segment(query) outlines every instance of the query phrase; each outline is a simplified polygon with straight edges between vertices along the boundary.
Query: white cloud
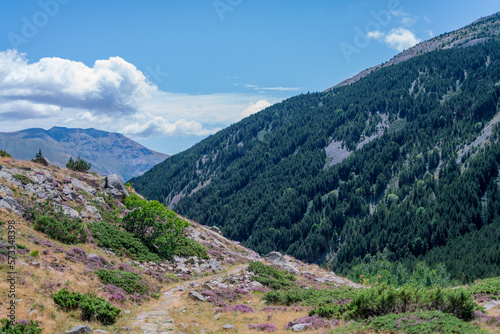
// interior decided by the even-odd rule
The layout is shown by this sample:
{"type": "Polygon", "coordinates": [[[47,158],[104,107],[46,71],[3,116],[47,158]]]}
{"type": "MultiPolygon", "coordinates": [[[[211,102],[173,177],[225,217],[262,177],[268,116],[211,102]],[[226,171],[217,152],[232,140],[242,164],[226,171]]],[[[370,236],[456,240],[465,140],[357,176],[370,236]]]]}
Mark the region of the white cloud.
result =
{"type": "Polygon", "coordinates": [[[278,91],[282,92],[295,91],[299,91],[302,89],[299,87],[279,87],[281,86],[275,87],[261,87],[257,85],[249,84],[244,84],[243,87],[252,89],[260,91],[278,91]]]}
{"type": "Polygon", "coordinates": [[[384,33],[380,31],[374,30],[376,31],[372,31],[368,32],[367,37],[371,39],[382,40],[384,36],[384,33]]]}
{"type": "Polygon", "coordinates": [[[414,33],[407,29],[401,27],[393,29],[386,35],[384,40],[387,45],[392,48],[400,52],[413,46],[421,41],[421,40],[414,35],[414,33]]]}
{"type": "Polygon", "coordinates": [[[148,83],[143,74],[131,64],[118,57],[113,57],[106,60],[97,60],[92,68],[88,67],[82,63],[59,58],[43,58],[34,64],[29,64],[24,54],[11,50],[4,52],[0,52],[0,98],[5,101],[24,101],[34,104],[41,104],[54,106],[80,108],[88,110],[95,114],[105,113],[121,116],[135,113],[138,108],[138,99],[156,92],[156,87],[148,83]]]}
{"type": "Polygon", "coordinates": [[[410,14],[402,10],[394,10],[396,11],[391,11],[391,14],[396,17],[399,17],[402,24],[408,27],[412,26],[417,22],[418,18],[419,17],[410,14]]]}
{"type": "Polygon", "coordinates": [[[244,118],[256,113],[272,105],[266,100],[261,100],[254,103],[250,102],[249,106],[244,110],[241,113],[241,117],[244,118]]]}
{"type": "MultiPolygon", "coordinates": [[[[206,135],[218,131],[221,127],[233,123],[271,103],[279,102],[281,98],[265,94],[249,94],[225,93],[198,95],[166,92],[160,90],[154,85],[133,65],[118,57],[113,57],[106,60],[97,60],[91,68],[82,63],[59,58],[42,58],[37,62],[29,63],[26,55],[13,50],[0,52],[0,111],[1,131],[13,131],[33,127],[49,128],[56,125],[62,126],[87,128],[92,127],[108,131],[120,132],[135,138],[162,136],[206,135]]],[[[258,89],[285,91],[292,89],[281,87],[258,88],[258,89]]]]}

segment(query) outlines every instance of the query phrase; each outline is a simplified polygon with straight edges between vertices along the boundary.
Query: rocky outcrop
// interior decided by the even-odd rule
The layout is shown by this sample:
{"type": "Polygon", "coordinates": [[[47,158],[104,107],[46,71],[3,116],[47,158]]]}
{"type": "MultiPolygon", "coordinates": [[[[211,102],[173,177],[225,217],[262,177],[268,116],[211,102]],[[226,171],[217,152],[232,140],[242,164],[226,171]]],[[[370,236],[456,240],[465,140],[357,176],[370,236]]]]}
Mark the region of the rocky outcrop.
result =
{"type": "Polygon", "coordinates": [[[122,199],[128,196],[128,192],[125,187],[119,176],[115,174],[112,174],[105,177],[103,186],[101,187],[104,189],[104,193],[112,196],[118,199],[122,199]]]}
{"type": "Polygon", "coordinates": [[[37,157],[37,158],[30,160],[33,162],[44,165],[44,166],[48,167],[52,166],[52,163],[45,157],[37,157]]]}

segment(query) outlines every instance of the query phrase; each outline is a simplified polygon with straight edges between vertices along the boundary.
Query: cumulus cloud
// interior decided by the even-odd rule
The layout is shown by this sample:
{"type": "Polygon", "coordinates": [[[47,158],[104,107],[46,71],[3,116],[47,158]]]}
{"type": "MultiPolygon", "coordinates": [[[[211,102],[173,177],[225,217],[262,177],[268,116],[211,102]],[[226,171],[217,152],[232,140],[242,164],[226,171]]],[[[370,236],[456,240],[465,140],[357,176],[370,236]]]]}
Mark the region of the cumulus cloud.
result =
{"type": "Polygon", "coordinates": [[[421,40],[415,36],[415,34],[409,30],[404,28],[395,28],[390,31],[385,37],[385,43],[390,47],[400,52],[413,46],[420,42],[421,40]]]}
{"type": "Polygon", "coordinates": [[[407,29],[401,27],[393,29],[387,34],[380,31],[372,31],[368,32],[367,37],[373,39],[381,41],[387,44],[387,46],[400,52],[413,46],[421,41],[420,39],[416,37],[414,33],[407,29]]]}
{"type": "Polygon", "coordinates": [[[138,71],[135,66],[118,57],[113,57],[106,60],[97,60],[93,67],[87,67],[84,63],[58,58],[43,58],[34,64],[29,64],[25,55],[12,50],[0,53],[0,98],[6,101],[24,101],[35,104],[86,109],[93,113],[101,113],[121,115],[129,115],[134,113],[139,109],[138,100],[153,93],[156,88],[147,82],[142,72],[138,71]]]}
{"type": "Polygon", "coordinates": [[[247,117],[264,109],[270,106],[272,104],[265,100],[261,100],[254,103],[250,102],[249,106],[244,110],[241,113],[241,117],[243,118],[247,117]]]}
{"type": "MultiPolygon", "coordinates": [[[[13,50],[0,52],[0,119],[2,123],[1,131],[14,131],[31,127],[40,127],[49,128],[55,125],[71,127],[93,127],[108,131],[120,132],[135,138],[143,138],[161,136],[207,135],[218,131],[221,127],[235,122],[281,99],[267,94],[249,94],[227,93],[197,95],[165,92],[160,90],[145,77],[143,73],[132,64],[119,57],[114,57],[104,60],[98,60],[90,67],[80,62],[57,58],[43,58],[36,62],[30,64],[26,55],[13,50]]],[[[263,90],[270,90],[288,90],[282,87],[268,87],[263,90]]]]}

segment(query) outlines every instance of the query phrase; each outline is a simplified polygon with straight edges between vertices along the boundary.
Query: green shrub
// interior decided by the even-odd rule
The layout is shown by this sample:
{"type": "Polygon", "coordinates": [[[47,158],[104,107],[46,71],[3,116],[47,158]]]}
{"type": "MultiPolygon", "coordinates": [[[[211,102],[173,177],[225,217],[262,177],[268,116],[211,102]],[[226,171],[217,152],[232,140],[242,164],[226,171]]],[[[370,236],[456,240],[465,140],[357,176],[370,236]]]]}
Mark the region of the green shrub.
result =
{"type": "Polygon", "coordinates": [[[318,315],[319,317],[326,318],[335,318],[337,319],[341,318],[344,313],[348,310],[348,306],[341,304],[332,304],[332,305],[317,307],[319,308],[314,309],[309,312],[309,316],[318,315]]]}
{"type": "Polygon", "coordinates": [[[413,271],[408,270],[405,266],[400,263],[396,263],[383,259],[372,260],[368,256],[368,261],[357,265],[352,268],[349,273],[348,278],[355,282],[370,285],[383,283],[398,287],[407,284],[423,287],[445,287],[453,285],[455,283],[450,279],[450,275],[443,264],[438,264],[433,270],[423,262],[417,263],[413,271]]]}
{"type": "Polygon", "coordinates": [[[39,251],[37,250],[33,250],[35,251],[30,252],[30,256],[37,258],[39,255],[39,251]]]}
{"type": "Polygon", "coordinates": [[[425,289],[412,286],[405,286],[398,289],[388,286],[379,286],[371,288],[360,290],[353,296],[352,300],[348,306],[348,310],[345,314],[346,318],[361,319],[366,319],[370,317],[380,316],[392,313],[402,313],[420,311],[440,311],[444,313],[450,313],[461,319],[468,320],[472,319],[474,311],[480,308],[474,301],[472,294],[464,289],[454,289],[456,290],[438,288],[434,289],[425,289]]]}
{"type": "Polygon", "coordinates": [[[174,254],[175,255],[186,257],[195,256],[201,259],[209,259],[209,256],[205,247],[198,242],[194,240],[188,238],[184,236],[179,236],[176,242],[177,245],[175,249],[174,254]]]}
{"type": "Polygon", "coordinates": [[[96,320],[105,325],[109,325],[115,322],[121,311],[102,298],[87,294],[82,294],[75,292],[71,292],[66,289],[62,289],[53,296],[55,303],[59,305],[64,311],[74,310],[79,308],[82,312],[82,320],[87,321],[91,321],[96,320]]]}
{"type": "Polygon", "coordinates": [[[39,326],[39,322],[31,320],[28,322],[19,322],[12,324],[9,319],[5,318],[0,320],[0,325],[1,323],[0,332],[2,334],[41,334],[42,330],[39,326]]]}
{"type": "Polygon", "coordinates": [[[496,299],[500,299],[500,277],[496,277],[494,278],[490,278],[477,281],[475,284],[468,287],[467,290],[474,294],[482,293],[490,295],[491,298],[496,299]]]}
{"type": "Polygon", "coordinates": [[[327,289],[305,289],[297,287],[293,289],[270,291],[265,294],[263,298],[269,303],[287,305],[287,306],[299,303],[306,306],[312,306],[316,307],[321,306],[325,306],[349,302],[350,300],[356,292],[356,290],[350,287],[338,287],[327,289]]]}
{"type": "Polygon", "coordinates": [[[72,244],[86,242],[87,233],[81,220],[79,219],[71,219],[67,217],[61,217],[57,218],[52,216],[38,216],[35,221],[34,228],[52,238],[66,244],[72,244]]]}
{"type": "Polygon", "coordinates": [[[426,312],[420,312],[396,314],[390,314],[378,317],[374,317],[365,321],[351,324],[336,329],[333,333],[414,333],[416,334],[425,333],[456,334],[456,333],[471,334],[484,332],[479,326],[469,323],[457,318],[452,315],[436,311],[428,311],[426,312]]]}
{"type": "Polygon", "coordinates": [[[166,258],[172,257],[175,253],[178,238],[183,234],[185,228],[189,226],[188,222],[180,218],[172,211],[165,208],[162,204],[157,201],[150,201],[143,199],[133,193],[125,199],[125,206],[131,211],[123,218],[122,223],[125,230],[138,236],[147,247],[152,251],[157,253],[166,258]]]}
{"type": "Polygon", "coordinates": [[[66,165],[67,168],[78,172],[86,172],[91,168],[91,164],[84,161],[79,155],[76,160],[72,160],[74,159],[71,157],[66,165]]]}
{"type": "Polygon", "coordinates": [[[109,284],[114,285],[118,287],[131,294],[147,294],[149,286],[142,278],[139,274],[134,273],[125,271],[117,270],[109,270],[101,269],[95,272],[104,284],[109,284]]]}
{"type": "Polygon", "coordinates": [[[264,264],[260,262],[251,262],[248,267],[248,271],[254,272],[255,276],[252,276],[252,280],[258,281],[262,284],[267,286],[274,290],[287,289],[292,289],[298,287],[295,276],[291,274],[286,271],[280,270],[268,265],[264,264]]]}
{"type": "Polygon", "coordinates": [[[11,158],[12,156],[11,154],[3,150],[0,150],[0,157],[7,157],[11,158]]]}
{"type": "Polygon", "coordinates": [[[22,182],[23,185],[29,184],[34,182],[24,174],[14,174],[12,176],[22,182]]]}
{"type": "Polygon", "coordinates": [[[105,222],[88,224],[88,228],[92,233],[92,237],[97,240],[98,246],[112,249],[116,253],[119,255],[127,255],[131,257],[135,260],[144,262],[147,261],[161,262],[161,257],[150,251],[139,238],[135,237],[133,234],[105,222]]]}

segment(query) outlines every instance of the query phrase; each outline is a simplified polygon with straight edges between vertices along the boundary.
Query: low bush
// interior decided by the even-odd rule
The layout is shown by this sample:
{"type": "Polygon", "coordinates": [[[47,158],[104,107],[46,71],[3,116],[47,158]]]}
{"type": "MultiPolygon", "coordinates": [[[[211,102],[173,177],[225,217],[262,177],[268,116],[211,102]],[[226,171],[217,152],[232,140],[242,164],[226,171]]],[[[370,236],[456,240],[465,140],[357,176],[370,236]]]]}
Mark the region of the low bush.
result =
{"type": "Polygon", "coordinates": [[[414,334],[427,333],[453,334],[457,333],[470,334],[485,332],[479,327],[469,322],[456,318],[455,316],[437,311],[429,311],[425,312],[419,312],[396,314],[390,314],[365,320],[366,321],[350,324],[336,329],[333,333],[370,333],[374,332],[379,333],[416,333],[414,334]]]}
{"type": "Polygon", "coordinates": [[[424,311],[439,311],[452,314],[461,319],[468,320],[474,318],[474,312],[480,308],[474,301],[472,294],[464,289],[442,289],[438,288],[430,290],[411,286],[405,286],[398,289],[386,286],[380,286],[372,288],[360,290],[354,296],[348,307],[348,311],[344,313],[347,318],[358,319],[365,319],[372,317],[386,315],[392,313],[397,314],[409,312],[424,311]]]}
{"type": "Polygon", "coordinates": [[[477,281],[476,283],[468,287],[467,290],[474,294],[485,294],[489,295],[492,299],[500,299],[500,277],[496,277],[494,278],[490,278],[477,281]]]}
{"type": "Polygon", "coordinates": [[[11,158],[12,156],[11,154],[3,150],[0,150],[0,157],[7,157],[11,158]]]}
{"type": "Polygon", "coordinates": [[[112,270],[100,269],[95,272],[101,280],[103,284],[109,285],[113,285],[120,288],[128,293],[133,294],[139,294],[143,295],[148,293],[149,286],[145,280],[138,274],[132,272],[117,270],[112,270]]]}
{"type": "Polygon", "coordinates": [[[382,284],[382,283],[398,287],[406,284],[422,287],[446,287],[454,285],[456,282],[452,281],[448,272],[443,264],[437,264],[433,270],[424,262],[418,262],[413,270],[410,270],[401,263],[392,262],[386,259],[378,259],[372,260],[369,256],[366,261],[355,266],[350,271],[348,277],[352,281],[367,285],[382,284]]]}
{"type": "Polygon", "coordinates": [[[339,288],[323,289],[307,289],[299,288],[277,291],[269,291],[264,296],[264,300],[270,303],[290,306],[291,305],[299,303],[303,305],[316,307],[321,306],[338,304],[343,305],[349,303],[356,292],[353,288],[347,287],[337,287],[339,288]]]}
{"type": "Polygon", "coordinates": [[[174,251],[174,255],[185,257],[195,256],[201,259],[209,259],[209,256],[205,247],[198,242],[194,240],[190,239],[185,236],[178,237],[176,242],[177,246],[174,251]]]}
{"type": "Polygon", "coordinates": [[[295,276],[287,272],[259,262],[251,262],[249,265],[247,270],[254,273],[256,276],[252,276],[252,280],[259,282],[264,285],[269,287],[274,290],[291,289],[298,288],[298,284],[294,281],[296,280],[295,276]]]}
{"type": "Polygon", "coordinates": [[[34,226],[35,229],[45,234],[51,238],[66,244],[82,243],[86,241],[87,233],[81,220],[79,219],[71,219],[68,217],[58,217],[58,218],[51,216],[37,216],[34,226]]]}
{"type": "Polygon", "coordinates": [[[71,157],[70,158],[66,165],[67,168],[78,172],[86,172],[91,168],[91,164],[86,162],[79,156],[78,156],[76,160],[72,160],[74,159],[71,157]]]}
{"type": "Polygon", "coordinates": [[[3,334],[41,334],[42,330],[39,326],[39,322],[31,320],[29,321],[24,320],[18,321],[13,324],[9,319],[5,318],[0,320],[1,327],[0,328],[0,333],[3,334]]]}
{"type": "Polygon", "coordinates": [[[138,238],[131,233],[124,231],[117,227],[105,222],[99,222],[97,223],[88,224],[88,228],[92,232],[92,236],[97,242],[98,246],[112,249],[117,255],[127,255],[135,260],[144,262],[149,261],[159,262],[162,260],[159,255],[152,253],[146,245],[138,238]]]}
{"type": "Polygon", "coordinates": [[[96,320],[105,325],[109,325],[115,322],[121,311],[102,298],[87,294],[81,294],[77,292],[71,292],[66,289],[62,289],[53,296],[55,303],[59,305],[62,309],[66,311],[78,309],[81,309],[82,313],[82,320],[87,321],[91,321],[96,320]]]}

